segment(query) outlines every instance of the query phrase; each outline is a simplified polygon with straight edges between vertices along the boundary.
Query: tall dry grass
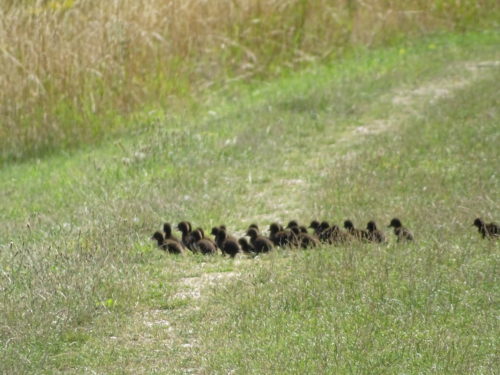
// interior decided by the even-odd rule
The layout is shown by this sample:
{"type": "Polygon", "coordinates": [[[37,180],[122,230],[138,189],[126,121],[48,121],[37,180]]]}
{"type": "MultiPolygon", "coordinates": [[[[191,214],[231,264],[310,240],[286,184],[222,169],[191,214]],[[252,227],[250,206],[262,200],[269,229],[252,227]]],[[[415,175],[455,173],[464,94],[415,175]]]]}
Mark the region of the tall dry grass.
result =
{"type": "Polygon", "coordinates": [[[388,0],[314,0],[112,0],[108,1],[90,0],[17,1],[0,0],[0,162],[34,156],[50,150],[96,140],[118,128],[127,126],[131,113],[140,109],[170,105],[172,97],[191,96],[215,84],[223,84],[227,81],[269,76],[314,61],[340,55],[350,46],[379,44],[410,35],[416,35],[439,30],[463,30],[485,25],[495,25],[499,8],[497,0],[410,0],[406,1],[388,0]]]}

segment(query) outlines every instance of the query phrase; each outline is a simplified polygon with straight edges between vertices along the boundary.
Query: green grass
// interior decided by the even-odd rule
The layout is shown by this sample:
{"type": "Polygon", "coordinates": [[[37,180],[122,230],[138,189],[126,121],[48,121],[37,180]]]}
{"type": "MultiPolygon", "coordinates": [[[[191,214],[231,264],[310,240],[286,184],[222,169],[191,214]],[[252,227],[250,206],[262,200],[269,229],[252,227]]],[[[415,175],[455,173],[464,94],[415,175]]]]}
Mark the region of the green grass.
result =
{"type": "Polygon", "coordinates": [[[96,372],[101,373],[407,373],[495,373],[498,366],[498,243],[482,241],[470,226],[476,216],[498,219],[499,184],[497,169],[499,67],[478,62],[499,61],[497,32],[435,37],[391,48],[360,52],[329,66],[316,66],[267,84],[237,85],[208,97],[207,102],[182,113],[140,113],[134,131],[101,144],[32,161],[5,165],[0,172],[1,225],[0,233],[0,373],[96,372]],[[361,227],[372,218],[382,227],[397,215],[416,233],[415,244],[378,246],[361,245],[305,251],[279,251],[255,259],[190,256],[169,257],[155,249],[148,237],[166,220],[174,222],[187,219],[207,229],[221,223],[240,233],[252,221],[266,227],[271,221],[326,219],[336,222],[350,218],[361,227]]]}

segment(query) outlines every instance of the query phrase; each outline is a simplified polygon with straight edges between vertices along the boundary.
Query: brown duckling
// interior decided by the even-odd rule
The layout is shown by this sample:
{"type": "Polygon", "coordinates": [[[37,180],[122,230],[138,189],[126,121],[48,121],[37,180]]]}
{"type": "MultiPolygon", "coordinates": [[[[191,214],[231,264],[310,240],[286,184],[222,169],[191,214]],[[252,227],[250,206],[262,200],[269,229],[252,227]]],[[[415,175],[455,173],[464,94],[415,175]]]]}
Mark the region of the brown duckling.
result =
{"type": "Polygon", "coordinates": [[[294,227],[299,227],[299,225],[297,221],[296,220],[293,220],[289,221],[286,227],[288,229],[290,229],[294,227]]]}
{"type": "Polygon", "coordinates": [[[285,231],[281,225],[277,223],[272,223],[269,228],[270,233],[269,238],[275,246],[283,247],[290,246],[295,243],[295,237],[291,231],[285,231]]]}
{"type": "Polygon", "coordinates": [[[339,226],[335,225],[329,226],[328,222],[324,221],[320,225],[321,230],[320,237],[320,241],[331,244],[341,244],[346,243],[351,241],[353,237],[348,233],[341,230],[339,226]]]}
{"type": "Polygon", "coordinates": [[[243,237],[239,239],[238,242],[243,252],[247,254],[254,253],[255,253],[255,250],[252,245],[248,242],[246,238],[243,237]]]}
{"type": "Polygon", "coordinates": [[[369,221],[367,224],[368,237],[367,239],[372,242],[383,243],[387,242],[386,241],[385,236],[383,232],[377,229],[376,223],[373,221],[369,221]]]}
{"type": "Polygon", "coordinates": [[[163,228],[164,232],[164,236],[165,240],[171,240],[177,242],[183,246],[184,248],[184,246],[181,240],[179,240],[176,236],[172,234],[172,228],[170,223],[164,223],[163,228]]]}
{"type": "Polygon", "coordinates": [[[167,239],[164,238],[162,233],[160,232],[155,232],[151,238],[157,241],[157,244],[160,249],[164,251],[167,251],[172,254],[178,254],[182,253],[182,248],[180,243],[179,242],[167,239]]]}
{"type": "Polygon", "coordinates": [[[230,235],[227,234],[226,228],[224,225],[220,225],[222,226],[212,228],[211,234],[212,233],[215,237],[215,242],[218,248],[222,251],[223,255],[226,254],[224,247],[228,248],[230,252],[234,253],[236,248],[233,244],[238,242],[236,238],[234,236],[230,235]],[[229,241],[228,244],[224,245],[224,241],[229,241]],[[220,233],[223,232],[225,233],[220,233]]]}
{"type": "Polygon", "coordinates": [[[390,223],[391,224],[387,227],[392,227],[394,228],[394,232],[397,237],[397,242],[406,241],[413,241],[414,239],[412,232],[403,226],[401,222],[398,218],[393,218],[390,223]]]}
{"type": "Polygon", "coordinates": [[[255,228],[251,228],[247,231],[246,235],[250,237],[250,242],[254,248],[256,253],[268,252],[273,249],[273,244],[271,240],[263,236],[259,235],[255,228]]]}
{"type": "Polygon", "coordinates": [[[257,230],[258,233],[260,233],[260,231],[258,225],[255,223],[253,223],[249,225],[248,229],[249,229],[253,228],[257,230]]]}
{"type": "Polygon", "coordinates": [[[203,232],[198,229],[197,229],[192,232],[192,237],[193,241],[192,245],[195,250],[193,251],[198,252],[199,252],[205,255],[211,255],[216,253],[217,249],[214,242],[203,237],[203,232]]]}
{"type": "Polygon", "coordinates": [[[351,220],[346,220],[344,223],[344,227],[350,235],[359,240],[367,240],[369,236],[369,234],[367,231],[355,228],[351,220]]]}
{"type": "Polygon", "coordinates": [[[300,228],[300,226],[293,226],[292,225],[291,230],[297,238],[299,247],[300,247],[304,249],[315,247],[320,245],[320,244],[319,240],[315,237],[307,233],[307,231],[304,233],[300,228]]]}
{"type": "Polygon", "coordinates": [[[227,235],[226,230],[219,227],[216,237],[216,241],[219,247],[224,255],[226,254],[233,258],[241,251],[238,241],[232,236],[227,235]]]}
{"type": "Polygon", "coordinates": [[[184,221],[178,224],[177,228],[182,234],[182,242],[185,247],[192,251],[195,251],[192,245],[194,241],[192,235],[191,236],[192,230],[192,226],[190,222],[184,221]]]}
{"type": "Polygon", "coordinates": [[[498,225],[496,223],[492,222],[488,224],[483,221],[482,219],[478,218],[477,217],[474,221],[473,226],[475,226],[478,228],[478,232],[481,234],[483,239],[486,238],[492,239],[497,238],[500,236],[500,229],[498,225]]]}
{"type": "Polygon", "coordinates": [[[320,232],[321,234],[320,226],[320,222],[316,220],[312,220],[309,226],[309,228],[313,229],[315,235],[319,237],[320,232]]]}
{"type": "Polygon", "coordinates": [[[205,233],[204,230],[200,227],[199,227],[195,230],[198,230],[201,234],[203,239],[205,239],[211,242],[216,248],[218,247],[215,241],[210,238],[206,236],[205,237],[205,233]]]}

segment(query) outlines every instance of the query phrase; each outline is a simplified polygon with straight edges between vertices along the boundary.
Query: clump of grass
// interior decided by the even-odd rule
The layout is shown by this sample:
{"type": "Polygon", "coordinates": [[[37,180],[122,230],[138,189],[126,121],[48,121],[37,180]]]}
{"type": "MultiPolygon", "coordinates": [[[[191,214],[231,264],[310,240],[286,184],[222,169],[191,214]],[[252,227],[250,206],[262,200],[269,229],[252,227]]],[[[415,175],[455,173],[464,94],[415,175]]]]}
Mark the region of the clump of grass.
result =
{"type": "Polygon", "coordinates": [[[236,80],[270,76],[315,61],[341,55],[353,46],[386,43],[408,36],[443,30],[463,30],[491,25],[497,20],[499,5],[495,0],[385,2],[381,1],[360,2],[349,0],[339,2],[294,0],[213,1],[149,0],[138,3],[130,0],[107,2],[92,0],[15,1],[1,0],[0,5],[3,17],[0,27],[0,161],[39,155],[52,150],[98,140],[107,134],[135,124],[134,113],[146,109],[175,106],[178,97],[188,101],[206,88],[236,80]]]}

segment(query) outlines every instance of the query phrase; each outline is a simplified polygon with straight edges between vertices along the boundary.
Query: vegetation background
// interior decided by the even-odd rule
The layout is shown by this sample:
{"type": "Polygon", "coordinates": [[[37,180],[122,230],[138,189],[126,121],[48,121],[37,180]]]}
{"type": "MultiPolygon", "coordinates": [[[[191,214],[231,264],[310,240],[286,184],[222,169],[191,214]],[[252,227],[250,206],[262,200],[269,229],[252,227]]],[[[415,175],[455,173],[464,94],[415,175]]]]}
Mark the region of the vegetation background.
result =
{"type": "Polygon", "coordinates": [[[12,159],[17,160],[101,139],[105,136],[136,126],[139,116],[148,110],[174,108],[180,104],[196,107],[203,93],[223,88],[235,81],[262,80],[282,75],[310,64],[331,61],[361,47],[373,47],[398,43],[405,39],[443,31],[463,32],[469,30],[498,26],[499,6],[497,0],[372,0],[368,1],[348,0],[250,0],[246,1],[214,0],[131,0],[109,1],[87,0],[1,0],[2,20],[0,24],[0,164],[12,159]]]}
{"type": "Polygon", "coordinates": [[[0,0],[0,373],[267,374],[281,373],[498,374],[499,241],[483,241],[471,226],[474,218],[498,219],[500,195],[498,169],[500,66],[499,1],[444,0],[422,1],[191,0],[35,1],[0,0]],[[374,218],[390,239],[387,245],[355,243],[344,247],[325,246],[311,251],[279,250],[255,258],[239,257],[167,256],[148,239],[166,220],[175,223],[187,219],[207,230],[222,223],[239,236],[252,221],[264,228],[273,221],[324,219],[338,223],[349,218],[360,228],[374,218]],[[400,246],[385,227],[395,215],[415,232],[416,242],[400,246]]]}

